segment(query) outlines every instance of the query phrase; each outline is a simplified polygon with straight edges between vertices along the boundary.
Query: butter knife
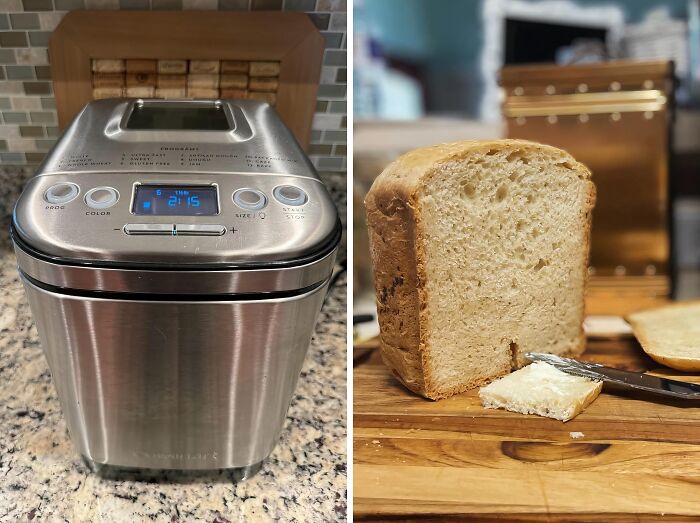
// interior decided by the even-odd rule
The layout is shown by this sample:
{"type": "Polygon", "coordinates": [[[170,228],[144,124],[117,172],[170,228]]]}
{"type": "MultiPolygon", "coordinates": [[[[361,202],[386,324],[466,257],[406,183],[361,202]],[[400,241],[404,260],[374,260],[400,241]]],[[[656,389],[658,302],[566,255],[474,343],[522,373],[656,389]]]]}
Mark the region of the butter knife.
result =
{"type": "Polygon", "coordinates": [[[643,373],[631,372],[609,367],[594,363],[578,361],[549,354],[528,352],[524,355],[531,361],[543,361],[566,373],[638,390],[669,397],[696,400],[700,400],[700,385],[691,383],[663,378],[643,373]]]}

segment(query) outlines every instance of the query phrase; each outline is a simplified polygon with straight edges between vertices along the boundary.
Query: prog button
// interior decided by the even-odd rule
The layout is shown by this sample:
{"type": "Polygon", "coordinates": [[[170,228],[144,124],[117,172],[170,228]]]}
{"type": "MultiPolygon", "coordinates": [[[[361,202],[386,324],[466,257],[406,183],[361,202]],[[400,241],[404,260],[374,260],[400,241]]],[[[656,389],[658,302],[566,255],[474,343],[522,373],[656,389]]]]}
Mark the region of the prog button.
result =
{"type": "Polygon", "coordinates": [[[243,188],[234,192],[233,197],[234,203],[239,207],[246,210],[259,210],[265,207],[267,203],[267,198],[261,191],[249,188],[243,188]]]}
{"type": "Polygon", "coordinates": [[[85,196],[85,201],[89,207],[96,209],[105,209],[111,207],[116,204],[119,199],[119,194],[114,188],[108,187],[97,187],[88,191],[85,196]]]}
{"type": "Polygon", "coordinates": [[[297,187],[289,185],[283,185],[274,188],[273,195],[281,204],[292,206],[301,206],[307,202],[307,195],[303,190],[297,187]]]}
{"type": "Polygon", "coordinates": [[[44,196],[47,202],[54,204],[64,204],[69,202],[76,198],[79,193],[79,189],[77,185],[69,182],[61,182],[50,187],[46,192],[44,196]]]}

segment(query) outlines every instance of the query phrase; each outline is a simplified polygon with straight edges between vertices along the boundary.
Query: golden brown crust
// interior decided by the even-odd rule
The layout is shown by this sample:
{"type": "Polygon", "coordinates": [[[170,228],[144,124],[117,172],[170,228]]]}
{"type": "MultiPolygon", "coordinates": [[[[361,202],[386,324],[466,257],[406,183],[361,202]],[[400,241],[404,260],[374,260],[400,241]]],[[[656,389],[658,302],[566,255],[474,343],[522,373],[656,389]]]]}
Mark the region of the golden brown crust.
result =
{"type": "MultiPolygon", "coordinates": [[[[592,224],[592,216],[597,197],[597,188],[591,180],[588,185],[588,196],[586,204],[587,206],[583,224],[585,237],[583,241],[584,245],[584,251],[585,255],[583,258],[581,270],[583,275],[583,291],[584,299],[589,278],[588,268],[590,255],[592,224]]],[[[580,334],[581,345],[578,354],[571,354],[571,358],[581,355],[585,350],[586,346],[586,338],[583,325],[585,317],[585,299],[582,305],[580,334]]],[[[588,172],[590,181],[590,171],[583,164],[579,164],[588,172]]]]}
{"type": "Polygon", "coordinates": [[[380,347],[383,360],[397,378],[413,391],[422,394],[424,385],[420,355],[417,348],[420,344],[420,333],[418,320],[416,312],[419,308],[417,289],[418,281],[416,266],[414,262],[414,225],[413,210],[404,199],[394,193],[374,191],[369,193],[365,201],[369,231],[369,239],[380,328],[380,347]]]}
{"type": "Polygon", "coordinates": [[[603,387],[603,382],[597,382],[596,387],[590,392],[586,396],[582,401],[577,404],[574,411],[570,417],[562,421],[566,422],[569,421],[577,416],[583,412],[589,405],[595,401],[602,391],[603,387]]]}
{"type": "MultiPolygon", "coordinates": [[[[437,145],[414,150],[398,158],[377,177],[365,200],[380,329],[380,347],[383,360],[399,380],[412,391],[431,399],[440,399],[484,384],[509,372],[511,368],[504,368],[499,375],[439,391],[432,377],[426,337],[430,320],[430,310],[420,305],[428,302],[425,288],[426,272],[423,264],[426,234],[422,232],[420,214],[417,201],[421,187],[433,176],[439,174],[443,163],[462,160],[473,154],[480,154],[505,150],[531,150],[559,157],[582,178],[589,181],[589,206],[586,217],[586,253],[590,242],[590,219],[595,197],[595,190],[590,171],[567,153],[554,147],[521,140],[498,140],[494,141],[464,141],[437,145]]],[[[582,353],[585,348],[582,326],[580,342],[567,353],[573,356],[582,353]]],[[[587,258],[583,261],[584,281],[587,273],[587,258]]]]}
{"type": "Polygon", "coordinates": [[[655,352],[652,341],[647,337],[647,332],[642,321],[637,319],[637,313],[643,313],[651,311],[671,309],[682,309],[691,306],[700,305],[700,300],[687,300],[679,302],[673,303],[665,305],[631,313],[624,318],[632,327],[634,334],[645,353],[658,363],[673,369],[688,372],[696,372],[700,371],[700,358],[689,358],[666,356],[655,352]]]}
{"type": "MultiPolygon", "coordinates": [[[[673,369],[685,372],[696,372],[700,371],[700,359],[696,360],[688,358],[682,358],[663,356],[650,352],[645,349],[645,351],[652,359],[665,366],[673,369]]],[[[642,343],[643,349],[645,347],[642,343]]]]}

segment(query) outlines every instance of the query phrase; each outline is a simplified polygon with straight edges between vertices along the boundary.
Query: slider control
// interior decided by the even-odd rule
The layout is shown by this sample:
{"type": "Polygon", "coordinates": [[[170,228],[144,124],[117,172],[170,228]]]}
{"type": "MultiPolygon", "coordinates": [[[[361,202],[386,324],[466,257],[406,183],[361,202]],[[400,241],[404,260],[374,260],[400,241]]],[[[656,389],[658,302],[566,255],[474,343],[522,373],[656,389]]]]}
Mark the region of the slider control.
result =
{"type": "Polygon", "coordinates": [[[133,223],[124,225],[124,232],[129,235],[156,235],[179,236],[220,236],[226,234],[226,226],[215,224],[157,224],[133,223]]]}
{"type": "Polygon", "coordinates": [[[133,224],[126,224],[124,227],[124,232],[129,235],[168,235],[170,236],[175,235],[175,229],[173,224],[157,224],[135,223],[133,224]]]}
{"type": "Polygon", "coordinates": [[[189,236],[220,236],[226,233],[226,227],[222,225],[212,224],[175,224],[176,235],[189,236]]]}

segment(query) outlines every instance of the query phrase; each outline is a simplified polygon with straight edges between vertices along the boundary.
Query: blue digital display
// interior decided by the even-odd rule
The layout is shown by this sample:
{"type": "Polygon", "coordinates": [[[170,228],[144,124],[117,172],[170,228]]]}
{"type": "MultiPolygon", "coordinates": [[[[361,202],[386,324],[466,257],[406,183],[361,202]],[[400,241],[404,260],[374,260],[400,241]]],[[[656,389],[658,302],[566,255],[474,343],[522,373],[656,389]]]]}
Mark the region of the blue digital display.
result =
{"type": "Polygon", "coordinates": [[[171,186],[137,185],[134,199],[132,212],[137,215],[166,215],[181,216],[214,215],[218,214],[217,189],[213,186],[171,186]]]}

